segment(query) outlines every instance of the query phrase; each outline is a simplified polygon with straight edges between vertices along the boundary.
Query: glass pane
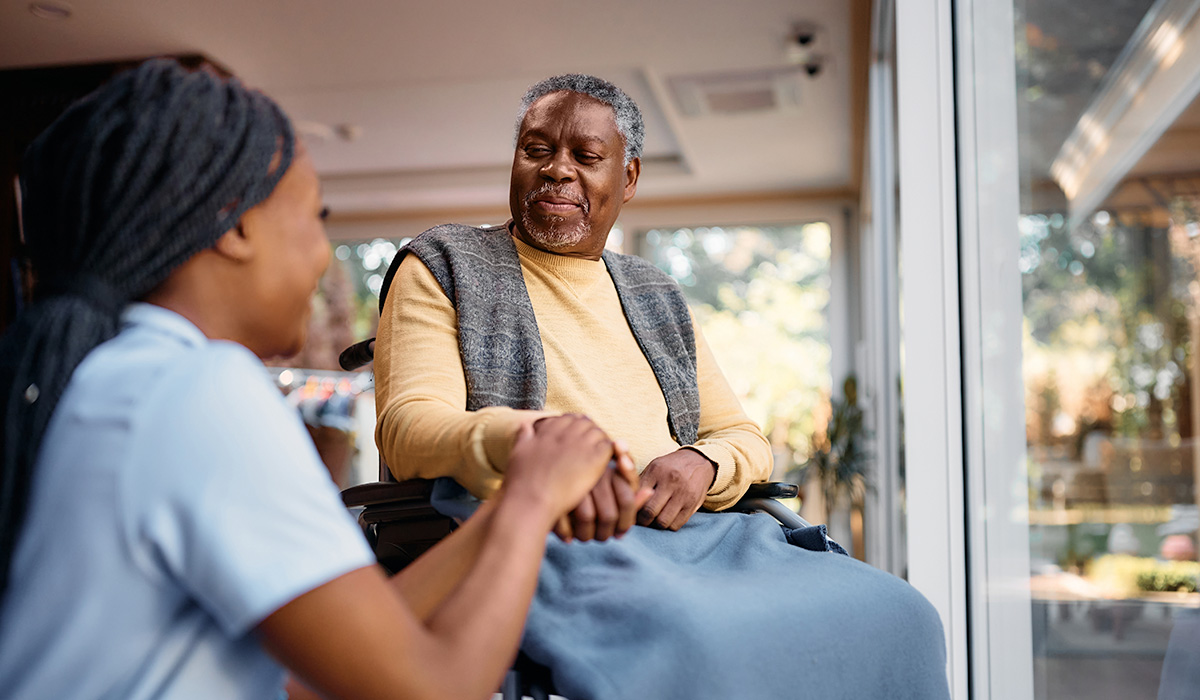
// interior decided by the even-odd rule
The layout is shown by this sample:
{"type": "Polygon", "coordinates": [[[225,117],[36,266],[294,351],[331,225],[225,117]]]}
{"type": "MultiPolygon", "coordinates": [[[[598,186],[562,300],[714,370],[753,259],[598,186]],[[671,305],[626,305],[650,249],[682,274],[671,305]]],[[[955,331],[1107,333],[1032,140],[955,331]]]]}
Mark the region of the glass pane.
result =
{"type": "Polygon", "coordinates": [[[1196,356],[1200,331],[1200,183],[1195,174],[1200,141],[1188,137],[1200,122],[1200,104],[1181,110],[1196,97],[1182,92],[1200,76],[1200,60],[1185,53],[1200,34],[1195,22],[1195,3],[1170,0],[1017,0],[1016,29],[1022,208],[1019,232],[1024,322],[1023,360],[1029,469],[1030,538],[1036,697],[1106,699],[1200,697],[1195,678],[1200,657],[1200,565],[1197,561],[1197,476],[1200,472],[1200,368],[1196,356]]]}

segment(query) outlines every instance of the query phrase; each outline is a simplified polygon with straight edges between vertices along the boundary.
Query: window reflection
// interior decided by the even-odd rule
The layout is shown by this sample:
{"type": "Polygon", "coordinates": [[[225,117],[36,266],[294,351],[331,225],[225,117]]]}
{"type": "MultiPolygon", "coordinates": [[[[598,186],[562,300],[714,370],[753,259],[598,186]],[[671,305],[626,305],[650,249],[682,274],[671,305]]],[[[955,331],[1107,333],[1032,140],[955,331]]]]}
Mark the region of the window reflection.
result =
{"type": "Polygon", "coordinates": [[[1017,59],[1022,203],[1019,233],[1024,315],[1023,365],[1026,399],[1036,697],[1041,698],[1154,698],[1195,697],[1200,648],[1185,642],[1189,634],[1200,640],[1197,483],[1200,466],[1200,346],[1200,180],[1196,176],[1200,142],[1191,135],[1200,124],[1200,103],[1171,115],[1168,123],[1156,123],[1167,107],[1196,97],[1163,88],[1172,71],[1200,72],[1181,52],[1196,37],[1194,4],[1162,0],[1105,0],[1093,3],[1031,0],[1017,3],[1017,59]]]}

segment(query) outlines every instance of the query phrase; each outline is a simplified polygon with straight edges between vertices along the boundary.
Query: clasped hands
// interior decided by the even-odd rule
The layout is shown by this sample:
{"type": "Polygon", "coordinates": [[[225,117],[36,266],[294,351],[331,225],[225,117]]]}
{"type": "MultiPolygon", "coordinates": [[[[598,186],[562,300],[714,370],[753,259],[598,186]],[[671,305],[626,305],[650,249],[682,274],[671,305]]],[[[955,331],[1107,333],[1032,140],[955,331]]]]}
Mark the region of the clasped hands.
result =
{"type": "Polygon", "coordinates": [[[613,459],[593,488],[571,511],[559,519],[553,531],[563,540],[603,540],[624,534],[635,524],[663,529],[678,530],[699,510],[715,477],[715,465],[698,451],[684,447],[650,461],[639,478],[624,442],[618,440],[613,443],[613,459]]]}

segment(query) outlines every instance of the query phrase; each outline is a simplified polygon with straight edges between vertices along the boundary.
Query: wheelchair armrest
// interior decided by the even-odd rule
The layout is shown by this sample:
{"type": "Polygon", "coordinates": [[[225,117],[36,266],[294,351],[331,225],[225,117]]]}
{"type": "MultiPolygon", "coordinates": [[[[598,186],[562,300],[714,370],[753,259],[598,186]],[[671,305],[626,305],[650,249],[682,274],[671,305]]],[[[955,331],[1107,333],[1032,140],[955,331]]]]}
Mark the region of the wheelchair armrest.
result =
{"type": "Polygon", "coordinates": [[[797,485],[783,482],[762,482],[752,484],[742,498],[728,510],[730,511],[748,513],[761,511],[770,514],[786,527],[795,528],[809,527],[810,524],[786,506],[774,499],[797,497],[799,489],[797,485]]]}
{"type": "Polygon", "coordinates": [[[793,498],[797,496],[799,492],[799,487],[795,484],[784,482],[758,482],[750,485],[743,497],[744,498],[767,498],[772,499],[789,498],[793,498]]]}
{"type": "Polygon", "coordinates": [[[451,532],[457,526],[454,520],[437,512],[430,501],[434,481],[416,479],[399,482],[381,482],[362,484],[342,491],[342,501],[348,508],[361,507],[358,521],[378,561],[389,572],[394,573],[402,569],[451,532]]]}
{"type": "Polygon", "coordinates": [[[432,492],[433,480],[411,479],[399,482],[376,482],[362,484],[345,489],[341,494],[345,507],[373,506],[403,502],[428,502],[432,492]]]}

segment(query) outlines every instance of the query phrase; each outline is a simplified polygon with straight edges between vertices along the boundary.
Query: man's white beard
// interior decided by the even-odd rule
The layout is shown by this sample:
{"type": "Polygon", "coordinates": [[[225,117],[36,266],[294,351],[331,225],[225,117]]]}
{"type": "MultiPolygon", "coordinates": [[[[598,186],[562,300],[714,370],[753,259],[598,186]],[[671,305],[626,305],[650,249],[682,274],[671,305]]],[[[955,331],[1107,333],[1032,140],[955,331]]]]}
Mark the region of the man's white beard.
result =
{"type": "Polygon", "coordinates": [[[526,194],[524,201],[525,206],[522,215],[522,222],[526,233],[545,250],[561,250],[573,247],[588,238],[591,234],[589,211],[590,207],[588,201],[573,194],[564,187],[547,182],[537,189],[526,194]],[[574,224],[568,224],[566,218],[553,215],[547,216],[542,226],[536,224],[530,212],[536,199],[545,195],[553,195],[569,199],[578,203],[581,216],[574,224]]]}
{"type": "Polygon", "coordinates": [[[589,237],[591,233],[590,223],[585,217],[572,224],[568,224],[565,218],[556,216],[547,216],[547,223],[544,227],[534,223],[527,207],[522,216],[522,222],[526,233],[544,249],[553,250],[560,250],[570,248],[580,243],[589,237]]]}

